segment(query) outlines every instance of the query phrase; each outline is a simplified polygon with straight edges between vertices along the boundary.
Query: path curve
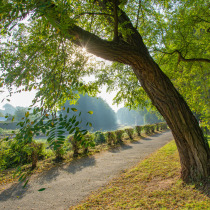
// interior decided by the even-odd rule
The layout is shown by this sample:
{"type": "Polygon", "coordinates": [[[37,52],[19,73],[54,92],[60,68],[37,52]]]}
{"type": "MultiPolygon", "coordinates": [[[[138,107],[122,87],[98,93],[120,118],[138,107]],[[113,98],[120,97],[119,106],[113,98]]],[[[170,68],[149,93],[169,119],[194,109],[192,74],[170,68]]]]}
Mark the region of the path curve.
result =
{"type": "Polygon", "coordinates": [[[108,183],[112,179],[117,176],[125,170],[134,166],[146,157],[173,139],[173,137],[170,131],[168,131],[151,136],[132,143],[128,145],[124,145],[119,148],[108,151],[92,156],[77,160],[59,167],[54,168],[39,176],[28,184],[28,185],[24,190],[21,186],[21,184],[15,184],[0,193],[0,209],[6,209],[11,210],[15,209],[28,210],[32,209],[36,210],[57,209],[55,210],[67,209],[71,206],[77,204],[94,191],[108,183]],[[41,188],[47,188],[43,191],[37,191],[41,188]]]}

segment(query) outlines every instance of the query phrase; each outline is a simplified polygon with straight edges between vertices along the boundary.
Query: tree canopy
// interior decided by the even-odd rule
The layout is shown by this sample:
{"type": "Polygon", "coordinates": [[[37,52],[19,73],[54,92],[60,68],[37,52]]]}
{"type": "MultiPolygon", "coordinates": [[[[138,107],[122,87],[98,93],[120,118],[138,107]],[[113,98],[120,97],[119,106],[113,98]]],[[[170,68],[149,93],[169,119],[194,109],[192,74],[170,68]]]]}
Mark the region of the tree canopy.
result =
{"type": "MultiPolygon", "coordinates": [[[[68,100],[75,99],[73,92],[77,90],[84,93],[95,95],[99,85],[108,84],[110,91],[118,87],[119,91],[115,99],[117,103],[124,101],[128,105],[135,107],[148,105],[149,101],[147,96],[129,67],[115,63],[108,66],[93,60],[84,48],[94,54],[94,42],[104,39],[104,44],[111,44],[114,34],[113,26],[115,21],[111,7],[112,1],[40,1],[36,0],[30,1],[21,0],[8,2],[3,0],[1,4],[2,13],[1,18],[2,29],[1,34],[3,38],[1,50],[2,82],[9,87],[13,85],[20,87],[19,91],[37,89],[38,91],[35,101],[40,101],[51,108],[68,100]],[[95,74],[97,81],[85,84],[83,76],[95,74]],[[89,44],[78,40],[78,36],[87,36],[93,36],[89,44]],[[84,49],[78,49],[73,43],[79,45],[84,49]]],[[[209,88],[207,80],[209,63],[209,18],[207,1],[125,1],[119,5],[120,18],[124,19],[123,10],[129,17],[131,22],[140,33],[149,50],[188,102],[193,111],[199,114],[203,119],[207,119],[208,112],[209,88]]],[[[130,29],[129,21],[118,19],[120,40],[129,44],[128,36],[136,36],[130,29]]],[[[106,59],[107,55],[96,54],[106,59]]],[[[108,57],[107,59],[114,61],[118,59],[108,57]]]]}

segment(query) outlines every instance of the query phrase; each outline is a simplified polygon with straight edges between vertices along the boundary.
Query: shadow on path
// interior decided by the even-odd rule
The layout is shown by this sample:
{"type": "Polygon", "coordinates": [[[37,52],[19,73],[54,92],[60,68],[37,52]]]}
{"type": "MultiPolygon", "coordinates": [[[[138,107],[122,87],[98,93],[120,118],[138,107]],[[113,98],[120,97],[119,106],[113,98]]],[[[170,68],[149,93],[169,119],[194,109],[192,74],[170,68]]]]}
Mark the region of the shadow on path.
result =
{"type": "Polygon", "coordinates": [[[95,157],[93,156],[87,157],[89,156],[85,157],[84,157],[78,160],[75,160],[68,165],[69,166],[65,165],[65,169],[63,166],[62,170],[64,170],[68,172],[69,173],[76,174],[77,172],[82,170],[87,167],[95,165],[96,161],[95,162],[95,157]]]}
{"type": "Polygon", "coordinates": [[[80,159],[76,159],[69,163],[70,164],[65,164],[62,166],[53,168],[48,171],[45,172],[40,174],[39,177],[39,183],[42,184],[46,181],[49,182],[56,179],[60,174],[63,171],[65,171],[72,174],[76,174],[77,172],[82,170],[86,167],[92,166],[95,165],[95,157],[93,156],[89,156],[91,157],[85,156],[87,157],[83,157],[80,159]]]}
{"type": "Polygon", "coordinates": [[[131,145],[127,145],[127,144],[122,143],[118,145],[117,146],[116,148],[112,148],[108,150],[109,152],[114,153],[118,153],[124,150],[130,149],[133,147],[131,145]]]}
{"type": "Polygon", "coordinates": [[[27,185],[24,189],[23,187],[24,183],[16,183],[14,184],[10,187],[2,192],[0,195],[0,201],[4,201],[8,200],[12,198],[13,200],[18,199],[20,199],[24,197],[24,196],[27,192],[30,186],[31,185],[27,185]]]}

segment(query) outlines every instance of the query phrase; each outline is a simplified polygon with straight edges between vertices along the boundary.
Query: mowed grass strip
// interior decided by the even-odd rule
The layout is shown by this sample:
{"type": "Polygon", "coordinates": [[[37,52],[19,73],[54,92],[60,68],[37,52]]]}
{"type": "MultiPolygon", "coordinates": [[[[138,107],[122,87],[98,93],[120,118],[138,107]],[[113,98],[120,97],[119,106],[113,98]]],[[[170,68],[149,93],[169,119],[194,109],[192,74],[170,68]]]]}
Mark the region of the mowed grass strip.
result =
{"type": "Polygon", "coordinates": [[[70,209],[209,209],[210,205],[210,199],[202,192],[195,188],[195,185],[187,185],[180,180],[180,166],[178,152],[174,141],[172,141],[143,161],[136,167],[123,174],[118,178],[114,180],[105,187],[92,195],[83,203],[74,207],[70,207],[70,209]]]}

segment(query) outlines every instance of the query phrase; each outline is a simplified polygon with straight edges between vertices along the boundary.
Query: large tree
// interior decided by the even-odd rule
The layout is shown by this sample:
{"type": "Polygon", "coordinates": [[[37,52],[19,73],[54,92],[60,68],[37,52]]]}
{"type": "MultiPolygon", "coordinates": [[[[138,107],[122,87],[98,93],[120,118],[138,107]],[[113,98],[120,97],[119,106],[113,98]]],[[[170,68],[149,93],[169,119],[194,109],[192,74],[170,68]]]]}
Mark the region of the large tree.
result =
{"type": "MultiPolygon", "coordinates": [[[[24,85],[29,89],[38,88],[37,98],[42,98],[44,102],[49,104],[55,101],[64,102],[75,89],[86,92],[95,92],[98,88],[91,84],[84,86],[78,78],[84,74],[83,70],[86,63],[85,57],[77,54],[75,48],[71,43],[86,49],[90,53],[107,60],[129,65],[136,76],[138,83],[148,95],[152,103],[163,116],[171,129],[175,139],[180,156],[180,160],[182,168],[181,176],[185,181],[206,178],[210,175],[210,150],[196,119],[184,99],[179,93],[170,80],[154,60],[155,54],[148,51],[157,47],[159,51],[167,43],[168,39],[161,39],[167,35],[166,25],[168,21],[172,21],[173,15],[181,11],[184,16],[195,14],[205,26],[208,22],[196,12],[196,7],[208,7],[207,1],[153,1],[95,0],[80,1],[62,0],[51,1],[45,0],[21,0],[11,1],[3,0],[3,13],[1,17],[5,29],[1,33],[9,33],[9,26],[13,27],[19,21],[25,18],[30,18],[27,23],[21,23],[12,35],[4,48],[4,57],[2,64],[6,84],[19,86],[24,85]]],[[[208,52],[199,52],[200,57],[196,54],[183,54],[180,47],[164,53],[175,54],[179,56],[179,61],[209,63],[208,52]]],[[[176,31],[172,28],[169,32],[173,34],[176,31]]],[[[125,76],[122,69],[121,80],[125,76]]]]}

